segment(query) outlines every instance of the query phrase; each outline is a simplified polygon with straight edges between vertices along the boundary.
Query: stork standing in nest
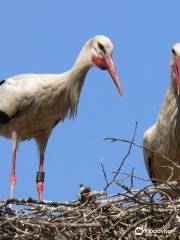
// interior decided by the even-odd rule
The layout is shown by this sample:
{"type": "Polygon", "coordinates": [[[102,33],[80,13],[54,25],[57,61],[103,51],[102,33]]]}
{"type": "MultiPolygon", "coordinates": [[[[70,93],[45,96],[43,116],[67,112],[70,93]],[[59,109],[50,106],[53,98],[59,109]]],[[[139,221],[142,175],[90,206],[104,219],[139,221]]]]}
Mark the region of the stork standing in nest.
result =
{"type": "Polygon", "coordinates": [[[173,46],[172,51],[172,57],[170,67],[170,83],[156,123],[144,133],[144,158],[147,170],[154,183],[158,183],[158,180],[162,181],[173,180],[177,181],[177,182],[180,187],[180,94],[179,96],[180,90],[180,43],[178,43],[173,46]],[[155,150],[155,152],[147,149],[145,148],[149,148],[155,150]],[[173,161],[172,162],[164,158],[163,156],[173,161]]]}
{"type": "Polygon", "coordinates": [[[15,166],[16,164],[16,153],[19,142],[25,140],[34,138],[37,143],[39,151],[39,168],[36,180],[39,200],[42,200],[44,176],[44,156],[47,143],[53,128],[67,117],[72,118],[76,117],[78,103],[82,87],[87,73],[94,64],[101,69],[108,70],[119,92],[122,94],[122,88],[112,58],[113,45],[110,39],[104,36],[96,36],[93,38],[89,39],[82,49],[73,67],[67,72],[60,74],[24,74],[8,78],[0,83],[0,134],[7,138],[12,138],[13,151],[12,160],[12,167],[10,179],[10,197],[12,198],[14,189],[16,182],[15,166]]]}

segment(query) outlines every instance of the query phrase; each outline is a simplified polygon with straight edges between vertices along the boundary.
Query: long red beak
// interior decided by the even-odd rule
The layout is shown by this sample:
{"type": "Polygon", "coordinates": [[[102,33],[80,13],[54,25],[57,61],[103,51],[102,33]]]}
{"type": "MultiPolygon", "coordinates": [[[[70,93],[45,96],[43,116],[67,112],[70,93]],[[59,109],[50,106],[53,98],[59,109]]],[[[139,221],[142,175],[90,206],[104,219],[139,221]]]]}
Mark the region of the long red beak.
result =
{"type": "Polygon", "coordinates": [[[180,90],[180,56],[176,57],[175,57],[172,67],[172,74],[173,76],[176,80],[177,88],[177,92],[179,96],[180,90]]]}
{"type": "Polygon", "coordinates": [[[105,69],[107,69],[113,80],[120,94],[123,95],[123,89],[118,76],[117,73],[113,60],[111,55],[105,55],[103,58],[103,64],[105,69]]]}

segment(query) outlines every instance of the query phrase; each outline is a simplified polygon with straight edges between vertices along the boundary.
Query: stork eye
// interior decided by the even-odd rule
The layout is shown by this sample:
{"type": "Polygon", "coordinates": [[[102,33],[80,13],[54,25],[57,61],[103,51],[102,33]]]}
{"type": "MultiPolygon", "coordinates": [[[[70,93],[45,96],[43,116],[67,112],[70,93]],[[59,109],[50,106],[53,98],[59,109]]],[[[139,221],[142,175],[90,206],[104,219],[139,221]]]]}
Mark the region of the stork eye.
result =
{"type": "Polygon", "coordinates": [[[103,44],[102,44],[98,42],[97,41],[99,49],[100,49],[105,55],[106,51],[104,47],[103,44]]]}
{"type": "Polygon", "coordinates": [[[175,48],[172,48],[172,52],[175,56],[176,54],[176,53],[174,49],[175,48]]]}

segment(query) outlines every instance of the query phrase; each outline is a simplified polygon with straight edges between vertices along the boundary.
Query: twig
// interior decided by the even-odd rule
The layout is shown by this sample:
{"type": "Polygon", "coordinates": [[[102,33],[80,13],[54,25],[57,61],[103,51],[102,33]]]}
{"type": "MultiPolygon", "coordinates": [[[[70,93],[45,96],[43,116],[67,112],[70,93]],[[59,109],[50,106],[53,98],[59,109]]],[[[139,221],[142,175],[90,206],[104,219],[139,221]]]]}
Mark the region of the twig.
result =
{"type": "MultiPolygon", "coordinates": [[[[118,168],[113,177],[111,181],[107,183],[105,188],[103,189],[106,191],[108,187],[112,184],[120,172],[124,163],[125,163],[125,161],[128,157],[130,155],[131,151],[134,141],[136,133],[137,127],[137,123],[136,121],[135,126],[132,139],[133,140],[129,141],[130,145],[128,150],[126,154],[122,160],[119,167],[118,168]]],[[[107,140],[106,138],[105,140],[107,140]]]]}
{"type": "Polygon", "coordinates": [[[133,167],[131,172],[131,176],[130,189],[134,187],[134,167],[133,167]]]}
{"type": "Polygon", "coordinates": [[[104,178],[107,185],[108,185],[107,175],[105,169],[103,162],[103,159],[101,162],[101,166],[103,173],[104,178]]]}
{"type": "Polygon", "coordinates": [[[125,139],[110,137],[105,138],[103,139],[106,140],[113,142],[119,141],[121,142],[128,143],[142,149],[145,149],[157,154],[158,154],[163,158],[169,162],[174,166],[180,169],[180,165],[170,159],[164,155],[157,151],[153,149],[146,146],[141,145],[136,143],[133,141],[132,141],[125,139]]]}

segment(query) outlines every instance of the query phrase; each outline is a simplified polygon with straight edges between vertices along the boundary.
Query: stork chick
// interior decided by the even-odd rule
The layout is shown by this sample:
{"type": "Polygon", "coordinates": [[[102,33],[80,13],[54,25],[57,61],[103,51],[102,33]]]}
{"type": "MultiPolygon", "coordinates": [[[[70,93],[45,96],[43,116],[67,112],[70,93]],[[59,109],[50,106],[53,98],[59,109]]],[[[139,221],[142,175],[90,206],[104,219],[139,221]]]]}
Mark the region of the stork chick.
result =
{"type": "Polygon", "coordinates": [[[146,167],[150,177],[154,183],[158,183],[158,181],[166,181],[168,180],[173,181],[177,181],[179,187],[180,185],[180,128],[180,71],[180,43],[178,43],[173,46],[172,51],[172,57],[170,67],[170,83],[167,91],[157,120],[155,124],[145,132],[144,137],[144,158],[146,167]],[[155,150],[155,152],[147,149],[145,148],[149,148],[155,150]],[[173,161],[172,162],[167,160],[163,156],[173,161]]]}
{"type": "Polygon", "coordinates": [[[62,74],[24,74],[11,77],[6,80],[1,81],[0,86],[0,134],[7,138],[12,138],[12,153],[12,167],[10,179],[10,198],[12,198],[14,189],[16,182],[15,166],[16,162],[16,153],[19,142],[28,139],[35,139],[37,143],[39,151],[39,167],[36,180],[39,200],[42,200],[44,176],[44,155],[49,136],[51,135],[52,129],[56,126],[58,122],[63,121],[66,117],[73,118],[76,116],[78,103],[82,87],[87,73],[90,69],[94,65],[101,69],[109,70],[108,71],[121,95],[122,93],[122,88],[112,59],[113,45],[110,39],[104,36],[99,35],[89,39],[82,49],[73,67],[68,71],[62,74]]]}

